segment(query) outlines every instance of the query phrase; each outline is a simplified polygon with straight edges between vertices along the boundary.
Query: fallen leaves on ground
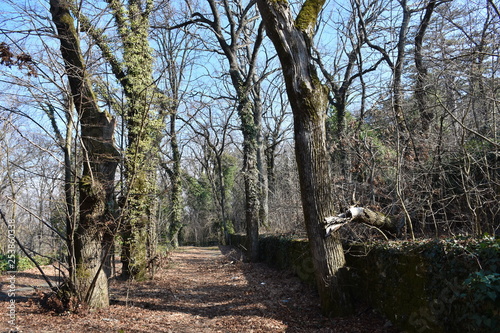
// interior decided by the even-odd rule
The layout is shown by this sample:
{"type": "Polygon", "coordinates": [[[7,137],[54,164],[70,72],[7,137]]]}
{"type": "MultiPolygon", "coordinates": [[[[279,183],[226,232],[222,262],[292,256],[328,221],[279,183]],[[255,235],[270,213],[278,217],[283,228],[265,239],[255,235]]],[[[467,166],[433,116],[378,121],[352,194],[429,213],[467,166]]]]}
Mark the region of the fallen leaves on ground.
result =
{"type": "MultiPolygon", "coordinates": [[[[171,254],[167,265],[157,270],[153,279],[141,282],[110,280],[110,307],[102,310],[57,314],[47,311],[40,306],[29,286],[43,285],[43,281],[35,270],[17,275],[15,284],[21,289],[17,294],[16,311],[18,332],[50,333],[55,332],[128,332],[132,333],[161,332],[183,333],[218,332],[228,333],[233,332],[340,332],[344,333],[367,332],[374,333],[381,332],[394,333],[398,331],[385,320],[368,308],[359,309],[356,315],[343,318],[329,319],[320,315],[319,300],[315,291],[288,272],[271,269],[263,264],[245,263],[239,260],[234,251],[224,248],[224,256],[218,248],[183,247],[171,254]]],[[[6,315],[3,315],[0,324],[0,332],[8,332],[10,328],[6,315]]],[[[0,305],[2,314],[6,314],[8,302],[3,300],[0,305]]],[[[51,275],[55,277],[56,271],[51,275]]]]}

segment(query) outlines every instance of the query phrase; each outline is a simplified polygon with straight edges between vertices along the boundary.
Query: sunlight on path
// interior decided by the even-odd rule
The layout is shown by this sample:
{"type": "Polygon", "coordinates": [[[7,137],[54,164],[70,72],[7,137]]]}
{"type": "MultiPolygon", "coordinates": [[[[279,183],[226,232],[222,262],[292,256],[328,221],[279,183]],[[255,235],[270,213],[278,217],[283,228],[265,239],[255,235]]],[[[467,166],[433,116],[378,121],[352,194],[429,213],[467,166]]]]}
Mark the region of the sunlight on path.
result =
{"type": "MultiPolygon", "coordinates": [[[[273,270],[263,264],[245,263],[239,260],[241,256],[224,248],[224,256],[218,248],[182,247],[172,253],[157,267],[154,278],[144,281],[124,281],[116,279],[110,280],[111,304],[109,308],[95,311],[82,310],[77,313],[56,314],[40,308],[36,295],[25,293],[25,298],[16,305],[16,313],[19,332],[32,333],[94,333],[101,332],[124,333],[218,333],[318,332],[367,333],[394,332],[383,327],[384,322],[379,318],[367,312],[354,317],[331,320],[321,316],[316,293],[288,272],[273,270]]],[[[40,278],[31,273],[18,281],[19,285],[27,285],[40,278]]],[[[0,332],[8,331],[7,321],[0,321],[0,332]]],[[[7,313],[7,302],[0,302],[0,312],[7,313]]]]}

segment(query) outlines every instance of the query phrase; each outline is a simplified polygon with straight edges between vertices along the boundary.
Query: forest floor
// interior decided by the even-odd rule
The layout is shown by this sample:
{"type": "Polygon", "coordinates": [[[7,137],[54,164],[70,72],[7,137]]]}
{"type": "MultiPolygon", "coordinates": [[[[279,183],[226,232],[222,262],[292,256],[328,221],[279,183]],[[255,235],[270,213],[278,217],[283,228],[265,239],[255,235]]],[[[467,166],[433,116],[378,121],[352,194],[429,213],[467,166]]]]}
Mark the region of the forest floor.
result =
{"type": "MultiPolygon", "coordinates": [[[[15,282],[17,290],[15,308],[17,329],[9,332],[37,333],[68,332],[128,332],[132,333],[161,332],[184,333],[225,332],[340,332],[393,333],[398,332],[390,323],[367,307],[360,307],[355,315],[343,318],[327,319],[320,314],[319,299],[315,291],[288,272],[271,269],[263,264],[243,263],[236,251],[225,248],[182,247],[164,259],[151,280],[139,282],[127,282],[113,279],[110,283],[111,307],[95,311],[82,310],[72,313],[57,314],[42,307],[33,287],[46,285],[36,269],[17,273],[15,282]]],[[[8,276],[3,274],[0,295],[0,332],[8,332],[13,328],[9,323],[8,276]]],[[[49,265],[46,272],[55,280],[57,273],[49,265]]]]}

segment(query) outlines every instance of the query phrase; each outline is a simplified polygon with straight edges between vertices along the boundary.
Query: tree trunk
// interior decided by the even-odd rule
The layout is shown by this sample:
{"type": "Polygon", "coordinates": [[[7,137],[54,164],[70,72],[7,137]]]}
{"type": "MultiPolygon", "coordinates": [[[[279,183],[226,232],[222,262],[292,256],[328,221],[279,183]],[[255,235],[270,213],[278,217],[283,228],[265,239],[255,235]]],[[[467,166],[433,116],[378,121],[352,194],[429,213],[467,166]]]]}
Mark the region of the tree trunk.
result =
{"type": "Polygon", "coordinates": [[[262,112],[261,87],[258,82],[258,78],[255,78],[255,82],[253,87],[254,93],[254,115],[255,125],[257,129],[257,136],[256,140],[257,146],[257,167],[259,176],[260,200],[259,220],[261,225],[268,228],[269,204],[269,194],[267,173],[267,169],[265,165],[265,161],[264,140],[262,130],[262,118],[263,110],[262,112]]]}
{"type": "Polygon", "coordinates": [[[147,268],[150,256],[154,256],[154,241],[150,239],[151,231],[155,226],[155,214],[157,186],[156,169],[158,165],[159,135],[163,120],[155,104],[159,100],[153,78],[153,59],[152,50],[149,44],[149,15],[153,1],[147,1],[142,4],[136,0],[128,2],[126,8],[122,1],[107,0],[114,15],[123,46],[123,61],[118,69],[116,62],[109,61],[113,67],[113,72],[122,85],[127,99],[127,111],[126,122],[128,141],[125,163],[125,173],[126,191],[124,203],[122,262],[122,274],[125,278],[144,279],[147,273],[147,268]]]}
{"type": "Polygon", "coordinates": [[[277,144],[275,144],[276,139],[272,138],[266,138],[266,147],[264,150],[266,161],[267,184],[268,188],[268,194],[271,198],[274,194],[275,190],[276,179],[275,168],[275,160],[277,144]]]}
{"type": "Polygon", "coordinates": [[[393,94],[393,107],[395,116],[401,133],[403,133],[408,130],[403,110],[403,100],[404,94],[402,84],[405,49],[411,13],[406,0],[401,0],[400,2],[403,12],[403,17],[399,33],[397,48],[398,52],[397,53],[396,61],[393,68],[393,82],[392,86],[393,94]]]}
{"type": "Polygon", "coordinates": [[[177,133],[175,123],[177,115],[175,111],[171,111],[170,122],[170,143],[172,151],[172,156],[173,168],[168,173],[172,185],[171,192],[171,201],[170,205],[171,211],[171,219],[169,229],[169,238],[171,245],[175,248],[179,247],[179,239],[178,234],[182,227],[182,213],[183,209],[182,200],[181,167],[181,155],[177,140],[177,133]]]}
{"type": "Polygon", "coordinates": [[[155,226],[156,212],[154,208],[157,204],[155,198],[157,190],[156,185],[156,168],[158,164],[159,129],[163,124],[163,120],[156,108],[151,106],[156,102],[156,87],[152,75],[153,61],[152,50],[149,44],[149,15],[152,11],[153,1],[130,1],[125,5],[121,0],[106,0],[117,27],[119,39],[122,44],[122,59],[114,54],[103,31],[92,26],[91,21],[83,15],[79,15],[81,26],[86,31],[101,50],[103,56],[110,65],[113,73],[123,88],[127,101],[126,106],[127,110],[125,119],[127,130],[128,141],[125,162],[125,170],[124,174],[126,191],[120,201],[123,210],[122,223],[123,227],[121,235],[123,239],[122,254],[123,276],[140,279],[145,276],[150,254],[155,255],[154,240],[148,238],[155,226]]]}
{"type": "Polygon", "coordinates": [[[115,208],[114,187],[115,172],[120,155],[113,143],[114,122],[107,113],[100,111],[90,82],[87,76],[83,57],[81,53],[78,34],[74,27],[74,21],[70,13],[67,2],[59,0],[50,0],[50,9],[53,21],[57,28],[60,40],[60,50],[63,57],[75,107],[80,118],[83,153],[83,170],[79,188],[80,198],[80,219],[75,231],[74,247],[75,251],[75,265],[74,276],[76,296],[93,308],[107,307],[109,303],[107,278],[102,268],[110,246],[106,236],[114,233],[114,212],[115,208]]]}
{"type": "Polygon", "coordinates": [[[217,200],[220,207],[221,229],[220,242],[223,246],[229,244],[229,233],[227,220],[226,205],[226,183],[224,173],[224,167],[222,157],[221,150],[213,149],[215,153],[214,159],[216,160],[216,175],[220,194],[218,200],[217,200]]]}
{"type": "Polygon", "coordinates": [[[292,19],[289,4],[283,1],[259,0],[257,2],[266,27],[267,33],[274,45],[279,56],[294,117],[295,146],[306,229],[309,238],[318,289],[321,299],[322,310],[325,315],[343,315],[352,312],[351,301],[346,291],[345,270],[345,259],[341,242],[337,235],[324,239],[324,219],[335,211],[332,194],[329,155],[326,148],[326,131],[325,124],[328,101],[328,90],[319,80],[312,62],[311,46],[317,18],[325,0],[306,0],[296,20],[292,19]]]}
{"type": "Polygon", "coordinates": [[[258,130],[255,124],[253,109],[247,95],[240,101],[238,107],[238,111],[242,125],[243,139],[243,167],[244,183],[246,203],[245,207],[247,242],[247,255],[249,260],[253,262],[258,261],[258,243],[260,216],[260,200],[259,175],[257,163],[258,154],[257,149],[257,136],[258,130]]]}
{"type": "Polygon", "coordinates": [[[424,16],[422,19],[415,38],[415,48],[414,52],[415,58],[415,64],[417,72],[415,95],[418,110],[420,114],[422,132],[426,133],[429,129],[430,123],[434,117],[434,114],[431,109],[427,107],[426,102],[427,95],[425,86],[427,77],[427,67],[424,65],[422,51],[423,40],[433,12],[437,4],[437,0],[430,0],[426,7],[424,16]]]}
{"type": "Polygon", "coordinates": [[[245,209],[247,236],[247,256],[249,260],[256,261],[258,256],[258,238],[261,213],[261,192],[259,179],[258,158],[258,138],[260,129],[257,118],[261,116],[255,113],[261,110],[255,109],[251,99],[252,90],[257,88],[253,86],[255,72],[257,51],[260,47],[263,39],[262,30],[260,26],[254,44],[254,48],[250,51],[251,57],[247,59],[248,73],[241,66],[241,47],[240,42],[241,36],[252,20],[248,16],[250,8],[256,3],[250,1],[245,9],[241,8],[245,14],[239,17],[230,8],[227,2],[224,3],[225,13],[231,27],[230,43],[226,40],[223,26],[226,22],[221,22],[220,15],[217,9],[217,0],[208,0],[213,16],[213,22],[202,17],[201,21],[210,25],[229,63],[229,72],[232,83],[238,97],[237,108],[241,124],[241,129],[243,136],[243,169],[245,194],[246,200],[245,209]]]}

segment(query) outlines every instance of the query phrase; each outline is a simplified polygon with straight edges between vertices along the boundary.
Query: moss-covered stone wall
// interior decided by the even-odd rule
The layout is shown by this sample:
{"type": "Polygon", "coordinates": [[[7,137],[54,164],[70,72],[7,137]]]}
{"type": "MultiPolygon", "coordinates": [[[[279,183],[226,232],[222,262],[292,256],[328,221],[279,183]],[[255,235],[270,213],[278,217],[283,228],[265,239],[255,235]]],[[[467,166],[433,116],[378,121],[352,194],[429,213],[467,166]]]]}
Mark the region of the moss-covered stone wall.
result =
{"type": "MultiPolygon", "coordinates": [[[[351,277],[351,291],[354,298],[368,304],[382,313],[401,329],[407,332],[498,332],[500,325],[500,240],[491,238],[479,240],[463,238],[448,240],[427,240],[415,242],[379,242],[368,244],[351,244],[345,246],[347,263],[351,277]]],[[[290,269],[307,283],[314,284],[314,272],[307,240],[290,238],[281,236],[266,236],[260,238],[259,255],[260,260],[277,269],[290,269]]],[[[244,244],[244,236],[233,236],[232,245],[244,244]]]]}

